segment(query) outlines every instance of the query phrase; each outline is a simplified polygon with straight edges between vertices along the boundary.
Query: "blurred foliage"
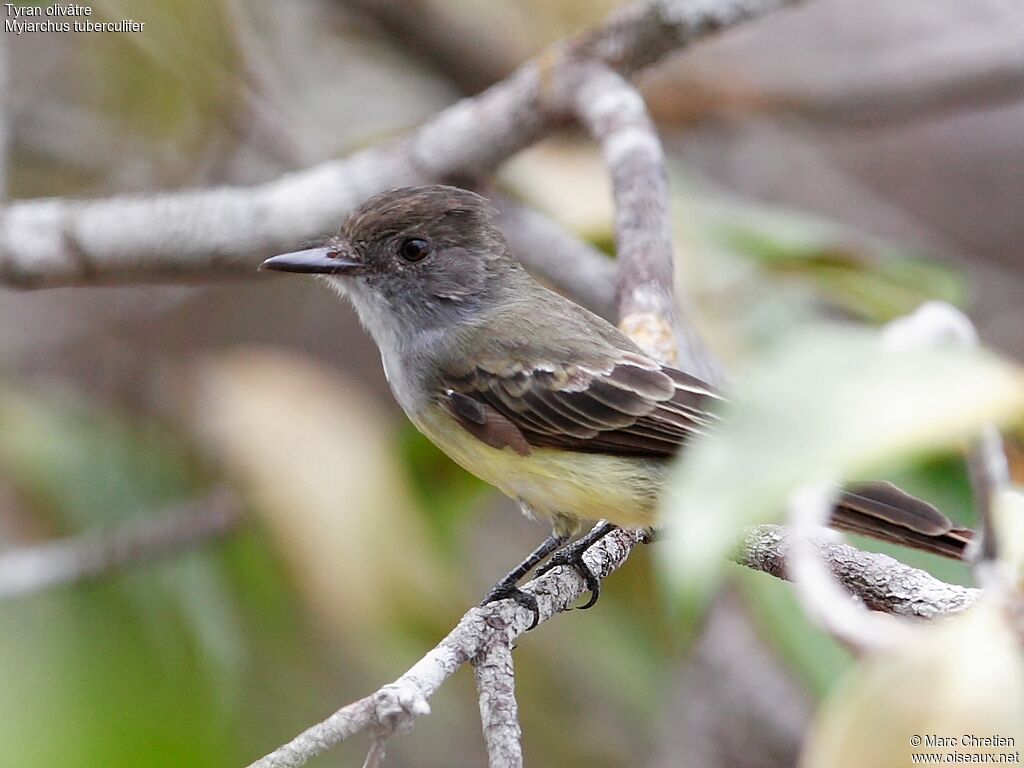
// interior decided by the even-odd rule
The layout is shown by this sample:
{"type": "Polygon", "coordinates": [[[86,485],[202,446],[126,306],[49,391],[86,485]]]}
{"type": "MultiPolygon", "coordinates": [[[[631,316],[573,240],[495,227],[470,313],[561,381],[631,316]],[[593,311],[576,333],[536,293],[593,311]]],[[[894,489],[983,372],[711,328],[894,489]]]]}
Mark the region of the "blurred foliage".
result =
{"type": "Polygon", "coordinates": [[[405,468],[415,499],[424,511],[427,524],[441,549],[450,555],[454,553],[459,537],[459,527],[467,522],[467,516],[488,490],[489,486],[459,466],[409,423],[405,423],[399,428],[398,447],[401,465],[405,468]]]}
{"type": "Polygon", "coordinates": [[[914,638],[897,649],[875,654],[856,667],[829,697],[812,732],[801,765],[810,768],[825,766],[837,768],[895,768],[910,765],[911,753],[960,753],[960,757],[975,755],[992,755],[995,762],[1018,762],[1020,746],[1024,741],[1024,654],[1009,618],[994,604],[983,603],[965,614],[914,628],[914,638]],[[1000,747],[963,744],[961,740],[970,736],[983,737],[999,736],[1010,740],[1000,747]],[[939,750],[924,742],[924,737],[954,738],[956,747],[939,750]],[[1018,760],[1004,758],[1017,754],[1018,760]]]}
{"type": "Polygon", "coordinates": [[[826,694],[853,662],[849,652],[827,634],[809,622],[790,584],[751,570],[736,567],[731,575],[738,585],[753,620],[787,664],[798,673],[803,684],[813,693],[819,696],[826,694]]]}
{"type": "MultiPolygon", "coordinates": [[[[89,68],[80,81],[100,113],[117,118],[130,133],[164,141],[186,136],[195,147],[204,135],[236,109],[248,86],[239,79],[232,33],[224,22],[223,5],[219,3],[197,3],[192,0],[165,0],[160,3],[150,3],[146,9],[146,33],[134,35],[88,35],[78,51],[80,63],[89,68]],[[179,55],[184,50],[190,51],[188,56],[179,55]]],[[[131,17],[139,12],[136,4],[117,0],[104,0],[96,5],[96,12],[104,21],[131,17]]]]}
{"type": "Polygon", "coordinates": [[[721,407],[722,423],[712,432],[694,439],[684,454],[664,503],[667,529],[679,532],[662,549],[665,565],[680,588],[692,599],[706,600],[709,588],[726,567],[727,556],[744,526],[777,519],[792,491],[804,484],[869,478],[894,462],[942,448],[956,448],[988,422],[1006,422],[1024,413],[1024,372],[1007,362],[977,348],[895,348],[870,331],[823,325],[777,341],[774,349],[740,375],[737,398],[721,407]]]}
{"type": "MultiPolygon", "coordinates": [[[[5,766],[220,766],[239,762],[252,747],[237,737],[244,732],[245,691],[255,670],[253,634],[293,652],[301,642],[291,621],[265,620],[290,614],[274,556],[250,533],[228,543],[108,577],[96,583],[58,589],[27,600],[0,604],[0,736],[5,766]]],[[[5,389],[0,396],[0,475],[32,513],[33,526],[43,519],[54,534],[109,525],[142,514],[157,514],[164,504],[200,493],[206,474],[171,433],[155,424],[131,423],[62,399],[25,396],[5,389]]]]}
{"type": "Polygon", "coordinates": [[[965,299],[963,283],[950,269],[926,258],[921,254],[908,252],[826,221],[808,215],[718,199],[695,197],[681,203],[685,214],[686,207],[694,209],[690,216],[694,221],[693,237],[714,251],[729,250],[747,260],[766,275],[778,279],[798,280],[808,284],[820,298],[849,314],[874,322],[884,322],[906,314],[925,301],[940,300],[961,306],[965,299]]]}

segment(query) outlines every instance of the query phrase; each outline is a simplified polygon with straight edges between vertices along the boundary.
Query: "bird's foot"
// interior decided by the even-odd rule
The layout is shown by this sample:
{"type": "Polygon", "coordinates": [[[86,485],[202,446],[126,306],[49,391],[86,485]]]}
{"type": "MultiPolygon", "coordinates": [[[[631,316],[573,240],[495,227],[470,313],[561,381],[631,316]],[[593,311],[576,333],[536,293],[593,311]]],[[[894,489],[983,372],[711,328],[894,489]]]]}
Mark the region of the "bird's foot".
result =
{"type": "Polygon", "coordinates": [[[506,600],[511,600],[532,613],[532,620],[526,631],[532,630],[539,623],[539,608],[536,598],[531,594],[519,588],[515,581],[510,581],[507,577],[494,585],[480,605],[485,606],[491,603],[506,600]]]}
{"type": "Polygon", "coordinates": [[[582,610],[590,608],[597,602],[600,596],[600,581],[583,560],[584,553],[593,545],[617,528],[614,524],[602,522],[574,543],[558,551],[542,566],[535,572],[538,577],[543,575],[555,567],[565,565],[574,569],[582,578],[586,587],[591,593],[590,599],[583,605],[578,608],[582,610]]]}

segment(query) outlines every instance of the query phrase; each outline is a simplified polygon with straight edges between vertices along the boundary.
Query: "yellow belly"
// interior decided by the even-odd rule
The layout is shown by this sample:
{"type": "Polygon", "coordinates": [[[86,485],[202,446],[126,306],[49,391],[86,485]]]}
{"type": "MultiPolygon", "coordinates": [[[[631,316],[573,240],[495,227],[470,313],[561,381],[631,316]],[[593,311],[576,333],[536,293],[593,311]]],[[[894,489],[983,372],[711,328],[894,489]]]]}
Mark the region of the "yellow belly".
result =
{"type": "Polygon", "coordinates": [[[532,449],[529,455],[522,456],[509,449],[496,449],[482,442],[461,427],[446,410],[432,407],[412,418],[417,427],[450,457],[468,471],[496,487],[509,496],[524,501],[535,514],[570,532],[588,522],[603,518],[623,527],[644,527],[653,525],[658,495],[664,478],[665,466],[656,461],[538,448],[532,449]]]}

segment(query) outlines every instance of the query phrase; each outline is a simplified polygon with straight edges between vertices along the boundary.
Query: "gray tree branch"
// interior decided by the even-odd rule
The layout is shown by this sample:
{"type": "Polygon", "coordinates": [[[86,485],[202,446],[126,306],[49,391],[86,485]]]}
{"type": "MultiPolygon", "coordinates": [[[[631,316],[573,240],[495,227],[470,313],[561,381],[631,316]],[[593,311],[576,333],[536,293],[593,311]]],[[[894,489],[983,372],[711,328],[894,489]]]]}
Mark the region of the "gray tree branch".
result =
{"type": "Polygon", "coordinates": [[[99,577],[119,568],[164,557],[225,535],[237,527],[243,516],[241,506],[234,496],[224,491],[218,491],[205,498],[178,506],[159,514],[128,522],[109,530],[99,530],[60,540],[0,553],[0,601],[28,595],[60,585],[79,582],[99,577]]]}
{"type": "MultiPolygon", "coordinates": [[[[334,746],[362,732],[370,731],[376,736],[404,731],[411,727],[415,717],[430,712],[427,700],[462,665],[479,657],[495,644],[510,648],[512,642],[530,626],[533,614],[511,601],[504,601],[470,609],[445,638],[402,676],[376,692],[345,707],[273,752],[251,764],[250,768],[297,768],[334,746]]],[[[581,577],[572,568],[560,567],[522,587],[537,599],[540,623],[570,608],[586,589],[581,577]]],[[[584,561],[598,578],[603,579],[623,563],[631,550],[643,537],[640,532],[617,530],[584,553],[584,561]]],[[[508,715],[484,714],[507,726],[508,715]]]]}
{"type": "Polygon", "coordinates": [[[489,768],[521,768],[523,761],[521,742],[521,730],[518,720],[518,710],[514,691],[515,683],[512,653],[509,641],[500,637],[472,661],[476,680],[483,731],[489,757],[489,768]]]}
{"type": "Polygon", "coordinates": [[[478,96],[454,104],[405,137],[338,160],[293,173],[266,184],[246,187],[236,186],[89,201],[57,199],[29,200],[11,204],[0,217],[0,282],[25,287],[153,280],[182,280],[251,272],[263,258],[334,230],[345,213],[372,194],[396,186],[483,175],[569,118],[559,96],[571,92],[582,64],[598,62],[626,77],[701,37],[795,2],[791,0],[653,0],[623,8],[595,31],[556,46],[478,96]]]}
{"type": "MultiPolygon", "coordinates": [[[[859,550],[847,544],[817,540],[815,544],[821,557],[841,584],[870,609],[900,616],[929,619],[962,611],[970,607],[980,596],[980,590],[942,582],[924,571],[906,565],[886,555],[859,550]]],[[[790,572],[787,566],[792,541],[786,529],[778,525],[764,525],[749,529],[734,560],[739,564],[789,581],[790,572]]]]}
{"type": "Polygon", "coordinates": [[[514,50],[506,36],[500,36],[485,25],[470,23],[457,7],[434,0],[338,0],[341,4],[372,20],[406,53],[441,73],[466,95],[475,94],[507,75],[515,68],[514,50]]]}
{"type": "MultiPolygon", "coordinates": [[[[460,666],[480,657],[493,643],[507,648],[530,625],[531,613],[507,601],[471,609],[442,641],[396,681],[343,708],[273,752],[251,764],[250,768],[298,768],[339,743],[365,732],[391,734],[409,729],[416,716],[430,713],[427,701],[460,666]]],[[[837,579],[871,609],[903,616],[928,619],[965,610],[977,600],[981,591],[941,582],[923,571],[905,565],[885,555],[859,550],[846,544],[816,542],[820,552],[837,579]]],[[[783,526],[767,525],[749,529],[735,560],[740,564],[784,579],[788,577],[786,562],[790,541],[783,526]]],[[[585,584],[572,568],[560,567],[524,586],[524,590],[537,597],[541,623],[570,608],[585,591],[585,584]]],[[[642,532],[617,530],[589,549],[583,557],[589,568],[602,580],[624,563],[632,549],[643,540],[642,532]]],[[[503,723],[508,719],[488,714],[503,723]]]]}

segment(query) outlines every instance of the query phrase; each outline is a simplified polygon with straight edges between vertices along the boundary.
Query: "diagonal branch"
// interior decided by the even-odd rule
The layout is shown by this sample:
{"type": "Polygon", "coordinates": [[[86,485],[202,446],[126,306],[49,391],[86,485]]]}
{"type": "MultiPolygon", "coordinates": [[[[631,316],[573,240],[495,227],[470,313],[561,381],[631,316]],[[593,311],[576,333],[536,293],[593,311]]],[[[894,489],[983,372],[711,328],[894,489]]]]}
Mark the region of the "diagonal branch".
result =
{"type": "Polygon", "coordinates": [[[251,272],[262,259],[303,240],[331,233],[345,214],[369,195],[396,186],[465,177],[479,177],[564,122],[567,115],[556,95],[571,92],[583,62],[598,62],[627,77],[697,39],[792,3],[797,0],[655,0],[625,7],[595,31],[553,47],[477,97],[457,102],[405,137],[350,156],[287,175],[264,185],[238,186],[89,201],[57,199],[30,200],[11,204],[0,217],[0,281],[24,287],[153,280],[181,280],[251,272]]]}
{"type": "Polygon", "coordinates": [[[32,594],[59,585],[89,580],[123,567],[167,556],[196,545],[223,536],[238,526],[244,514],[236,498],[225,491],[218,491],[205,498],[176,507],[157,516],[129,522],[113,529],[89,532],[78,536],[0,553],[0,601],[32,594]]]}
{"type": "Polygon", "coordinates": [[[341,4],[370,19],[398,45],[403,53],[436,70],[468,96],[491,85],[514,69],[517,59],[513,59],[514,50],[507,35],[500,36],[490,26],[469,23],[462,9],[436,0],[339,0],[341,4]]]}
{"type": "MultiPolygon", "coordinates": [[[[250,768],[299,768],[320,754],[360,733],[400,732],[410,728],[414,717],[429,713],[428,700],[459,667],[476,659],[494,642],[506,647],[530,625],[531,613],[508,601],[471,609],[442,641],[396,681],[343,708],[273,752],[251,764],[250,768]]],[[[925,572],[903,564],[885,555],[862,551],[845,544],[817,542],[820,553],[840,582],[871,609],[908,617],[931,618],[963,611],[977,600],[981,591],[941,582],[925,572]]],[[[783,526],[767,525],[750,529],[735,559],[739,564],[787,579],[786,561],[790,542],[783,526]]],[[[541,623],[570,608],[587,588],[573,569],[560,567],[522,587],[537,598],[541,623]]],[[[640,532],[617,530],[589,549],[584,556],[586,564],[602,580],[623,564],[632,548],[644,538],[640,532]]]]}
{"type": "MultiPolygon", "coordinates": [[[[374,693],[341,709],[326,720],[308,729],[291,741],[252,764],[249,768],[297,768],[336,745],[362,732],[391,733],[409,728],[414,717],[429,712],[427,700],[461,666],[477,658],[496,643],[510,648],[512,642],[532,624],[532,613],[511,601],[505,601],[471,609],[442,641],[396,681],[374,693]]],[[[522,587],[537,599],[540,623],[569,608],[586,590],[583,579],[571,568],[560,567],[522,587]]],[[[598,578],[603,579],[623,563],[632,547],[641,540],[642,533],[621,530],[614,532],[589,549],[584,556],[585,563],[598,578]]]]}

